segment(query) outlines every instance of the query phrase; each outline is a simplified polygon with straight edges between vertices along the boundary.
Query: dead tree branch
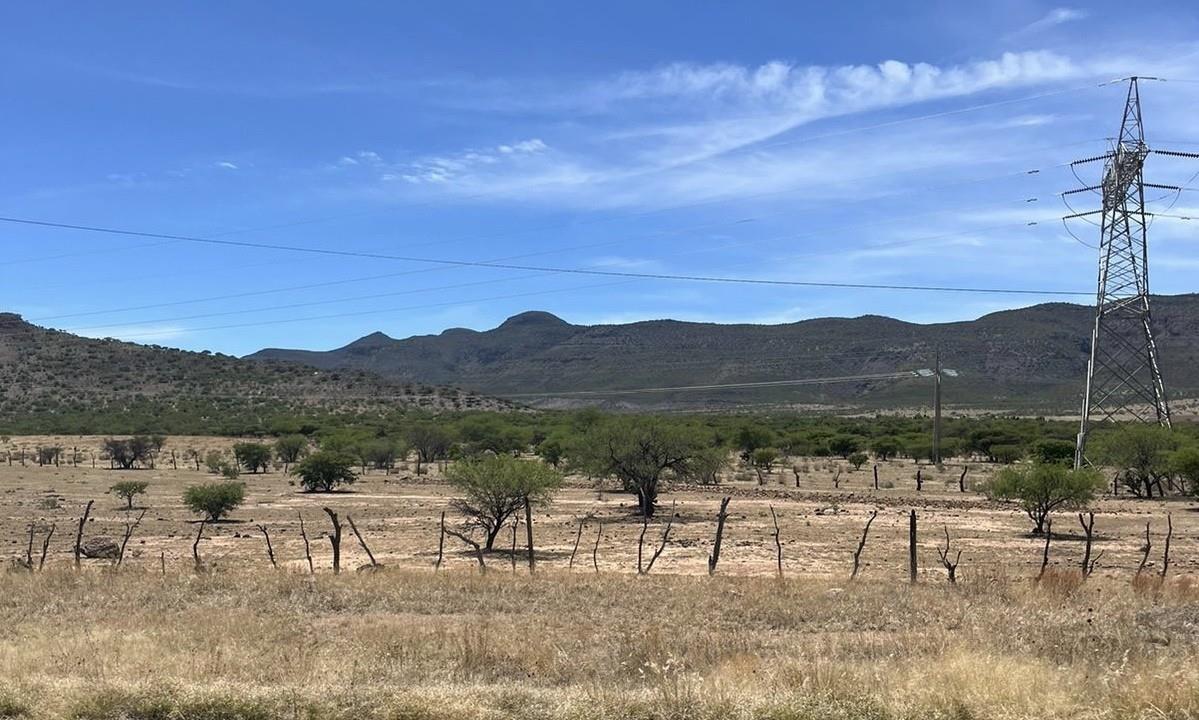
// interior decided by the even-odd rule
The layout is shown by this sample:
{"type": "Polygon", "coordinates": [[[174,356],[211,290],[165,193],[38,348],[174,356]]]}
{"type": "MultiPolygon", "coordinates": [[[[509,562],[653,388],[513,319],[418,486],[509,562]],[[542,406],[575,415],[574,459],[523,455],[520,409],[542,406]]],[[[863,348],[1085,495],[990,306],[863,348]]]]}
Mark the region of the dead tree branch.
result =
{"type": "Polygon", "coordinates": [[[576,555],[581,541],[581,537],[584,527],[584,521],[580,520],[577,531],[575,540],[573,546],[572,552],[569,559],[568,570],[573,570],[576,555]]]}
{"type": "Polygon", "coordinates": [[[1143,554],[1141,561],[1136,572],[1136,576],[1140,576],[1147,564],[1149,555],[1152,549],[1152,545],[1150,531],[1150,522],[1147,521],[1145,528],[1145,543],[1142,548],[1143,554]]]}
{"type": "Polygon", "coordinates": [[[439,570],[442,564],[444,555],[444,544],[446,531],[445,524],[445,511],[443,510],[441,514],[438,549],[438,555],[435,564],[435,571],[439,570]]]}
{"type": "Polygon", "coordinates": [[[713,550],[708,559],[708,572],[709,576],[714,575],[717,565],[719,561],[724,529],[727,517],[727,507],[732,497],[727,496],[722,499],[717,518],[717,526],[713,550]]]}
{"type": "Polygon", "coordinates": [[[376,561],[376,559],[366,543],[363,537],[356,527],[356,526],[351,517],[348,513],[346,519],[352,531],[363,549],[366,553],[369,559],[371,567],[376,569],[382,566],[376,561]]]}
{"type": "Polygon", "coordinates": [[[136,529],[140,524],[147,511],[143,509],[136,520],[132,523],[126,523],[123,538],[120,547],[116,564],[118,567],[122,564],[128,542],[136,529]]]}
{"type": "Polygon", "coordinates": [[[206,524],[206,520],[201,520],[199,524],[198,531],[192,547],[195,572],[202,572],[204,568],[201,558],[198,551],[198,547],[202,537],[206,524]]]}
{"type": "Polygon", "coordinates": [[[56,529],[56,524],[51,524],[49,531],[43,540],[42,544],[41,553],[38,565],[38,571],[42,570],[44,566],[48,552],[48,548],[52,537],[56,529]]]}
{"type": "Polygon", "coordinates": [[[310,574],[315,574],[314,564],[311,552],[309,539],[306,533],[305,526],[301,512],[297,509],[297,514],[299,522],[300,533],[304,544],[305,555],[310,572],[310,574]]]}
{"type": "Polygon", "coordinates": [[[1172,517],[1168,512],[1167,519],[1167,533],[1165,538],[1162,565],[1160,572],[1160,577],[1165,578],[1169,567],[1169,558],[1170,546],[1172,535],[1172,517]]]}
{"type": "Polygon", "coordinates": [[[776,547],[777,577],[783,578],[783,560],[781,540],[781,531],[774,508],[771,504],[769,508],[772,518],[774,526],[774,533],[773,535],[776,547]]]}
{"type": "Polygon", "coordinates": [[[1093,564],[1091,561],[1091,556],[1094,533],[1095,516],[1093,512],[1089,512],[1085,518],[1082,513],[1078,513],[1078,519],[1085,535],[1084,553],[1081,564],[1081,570],[1084,578],[1089,577],[1093,569],[1093,564]]]}
{"type": "Polygon", "coordinates": [[[850,580],[855,579],[859,572],[861,555],[867,542],[868,535],[871,525],[878,515],[878,511],[874,509],[865,526],[860,540],[856,550],[853,555],[853,568],[851,574],[850,580]]]}
{"type": "Polygon", "coordinates": [[[947,527],[944,527],[945,541],[945,545],[944,549],[938,548],[938,554],[943,565],[947,571],[948,581],[952,584],[956,584],[956,574],[957,568],[960,562],[962,552],[959,548],[953,561],[948,560],[951,549],[950,538],[947,527]]]}
{"type": "Polygon", "coordinates": [[[74,548],[74,563],[76,568],[79,568],[81,564],[81,547],[83,531],[93,505],[95,500],[89,500],[85,507],[84,512],[79,521],[74,548]]]}
{"type": "Polygon", "coordinates": [[[278,568],[268,528],[265,524],[260,524],[256,526],[264,536],[269,560],[274,568],[278,568]]]}
{"type": "Polygon", "coordinates": [[[598,558],[598,552],[603,530],[603,523],[600,521],[597,528],[597,534],[592,554],[593,566],[596,573],[599,573],[598,558]]]}
{"type": "Polygon", "coordinates": [[[324,506],[323,511],[329,516],[333,529],[333,533],[328,537],[331,543],[333,556],[333,568],[334,574],[339,574],[341,568],[340,561],[340,557],[342,533],[342,527],[338,515],[330,508],[324,506]]]}
{"type": "Polygon", "coordinates": [[[460,540],[464,543],[473,548],[479,567],[480,573],[486,573],[487,569],[483,553],[482,548],[476,541],[460,532],[446,528],[445,533],[460,540]]]}
{"type": "Polygon", "coordinates": [[[674,504],[672,504],[672,510],[662,534],[659,545],[652,555],[642,574],[649,574],[653,566],[664,550],[667,545],[670,532],[672,528],[673,521],[677,515],[674,509],[674,504]]]}
{"type": "Polygon", "coordinates": [[[1050,546],[1052,534],[1052,519],[1047,517],[1045,531],[1045,542],[1043,550],[1041,567],[1036,580],[1040,581],[1046,572],[1049,561],[1050,546]]]}

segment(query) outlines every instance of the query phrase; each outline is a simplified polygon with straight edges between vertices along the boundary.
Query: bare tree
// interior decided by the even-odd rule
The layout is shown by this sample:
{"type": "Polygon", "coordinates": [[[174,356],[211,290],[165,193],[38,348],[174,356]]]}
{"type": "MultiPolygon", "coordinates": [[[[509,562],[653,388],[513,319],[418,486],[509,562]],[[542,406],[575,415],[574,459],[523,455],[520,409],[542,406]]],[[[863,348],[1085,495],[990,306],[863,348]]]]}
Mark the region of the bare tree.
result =
{"type": "Polygon", "coordinates": [[[120,547],[116,564],[118,567],[122,564],[128,542],[136,528],[139,526],[147,511],[143,509],[137,518],[133,523],[126,523],[123,538],[120,547]]]}
{"type": "MultiPolygon", "coordinates": [[[[638,574],[649,574],[653,566],[664,550],[668,542],[670,532],[672,528],[673,521],[677,515],[674,510],[674,505],[672,502],[672,509],[662,534],[658,548],[653,552],[648,563],[642,571],[641,564],[641,549],[639,543],[638,560],[638,574]]],[[[643,528],[641,537],[644,538],[645,530],[645,522],[649,519],[643,515],[643,528]]]]}
{"type": "Polygon", "coordinates": [[[969,470],[969,466],[964,466],[958,480],[959,493],[960,492],[964,493],[966,490],[965,482],[967,474],[969,470]]]}
{"type": "Polygon", "coordinates": [[[960,562],[962,552],[959,548],[953,561],[949,561],[949,555],[951,551],[951,545],[950,538],[947,527],[944,528],[945,540],[945,545],[944,549],[938,548],[938,552],[941,562],[947,571],[948,581],[952,584],[956,584],[956,574],[957,568],[960,562]]]}

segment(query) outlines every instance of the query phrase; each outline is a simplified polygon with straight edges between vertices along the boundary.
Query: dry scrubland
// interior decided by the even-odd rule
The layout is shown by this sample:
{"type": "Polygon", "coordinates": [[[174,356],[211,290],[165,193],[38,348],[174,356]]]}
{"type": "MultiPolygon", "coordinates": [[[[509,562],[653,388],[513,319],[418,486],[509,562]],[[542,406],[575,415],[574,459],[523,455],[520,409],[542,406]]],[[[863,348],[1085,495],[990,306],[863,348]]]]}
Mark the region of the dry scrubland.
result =
{"type": "MultiPolygon", "coordinates": [[[[1072,515],[1057,515],[1051,571],[1035,585],[1042,544],[1018,510],[956,489],[958,470],[923,467],[925,492],[914,492],[915,465],[896,462],[882,466],[883,490],[873,491],[870,471],[842,472],[840,489],[833,490],[834,461],[808,460],[797,490],[791,472],[717,488],[677,488],[662,497],[678,513],[669,545],[648,578],[634,575],[639,526],[627,496],[574,479],[551,506],[536,513],[538,573],[509,566],[510,533],[481,577],[461,543],[447,539],[447,564],[436,574],[437,520],[452,492],[436,478],[371,472],[347,493],[304,495],[281,474],[245,475],[249,501],[227,522],[208,527],[199,550],[211,571],[192,572],[191,547],[197,525],[179,502],[183,487],[212,477],[190,470],[110,471],[104,468],[0,467],[0,537],[7,557],[23,556],[30,522],[58,523],[44,573],[0,573],[0,718],[488,718],[715,717],[792,718],[1199,718],[1199,516],[1192,503],[1104,500],[1097,505],[1099,568],[1084,584],[1077,575],[1082,533],[1072,515]],[[149,480],[150,492],[136,503],[149,509],[122,568],[90,560],[78,574],[70,568],[74,526],[86,500],[98,501],[84,535],[120,536],[127,514],[105,489],[123,477],[149,480]],[[323,505],[353,517],[387,571],[331,575],[323,505]],[[719,498],[733,496],[718,577],[705,576],[719,498]],[[906,583],[907,513],[919,512],[921,575],[915,588],[906,583]],[[950,587],[936,557],[946,526],[962,555],[959,584],[950,587]],[[867,516],[878,509],[858,581],[847,583],[852,554],[867,516]],[[1164,584],[1157,580],[1167,511],[1174,516],[1170,574],[1164,584]],[[296,521],[297,510],[305,514],[318,575],[308,577],[296,521]],[[1134,585],[1145,521],[1153,522],[1154,546],[1147,572],[1134,585]],[[786,577],[775,579],[772,504],[781,522],[786,577]],[[283,569],[271,571],[256,523],[268,524],[283,569]],[[588,521],[574,571],[566,569],[580,519],[588,521]],[[602,520],[598,575],[591,567],[591,548],[602,520]]],[[[344,565],[351,569],[367,561],[347,530],[344,565]]],[[[228,441],[181,438],[175,447],[215,447],[228,441]]],[[[58,438],[53,444],[83,447],[96,439],[58,438]]],[[[651,524],[646,544],[655,540],[669,510],[651,524]]],[[[31,447],[47,439],[14,440],[31,447]]]]}

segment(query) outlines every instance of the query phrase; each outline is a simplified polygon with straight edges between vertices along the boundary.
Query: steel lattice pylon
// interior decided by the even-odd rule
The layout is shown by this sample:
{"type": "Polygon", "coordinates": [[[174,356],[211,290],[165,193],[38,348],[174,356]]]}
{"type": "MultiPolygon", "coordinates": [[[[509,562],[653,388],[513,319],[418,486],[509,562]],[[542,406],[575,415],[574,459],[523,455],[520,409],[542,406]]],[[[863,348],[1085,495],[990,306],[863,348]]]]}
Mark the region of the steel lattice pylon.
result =
{"type": "Polygon", "coordinates": [[[1150,151],[1144,140],[1138,84],[1135,76],[1130,82],[1119,135],[1111,151],[1098,159],[1105,161],[1102,183],[1102,213],[1097,300],[1080,431],[1077,438],[1075,462],[1077,468],[1087,463],[1085,453],[1087,437],[1092,423],[1124,418],[1170,426],[1170,414],[1150,322],[1147,238],[1147,215],[1145,207],[1143,168],[1150,151]]]}

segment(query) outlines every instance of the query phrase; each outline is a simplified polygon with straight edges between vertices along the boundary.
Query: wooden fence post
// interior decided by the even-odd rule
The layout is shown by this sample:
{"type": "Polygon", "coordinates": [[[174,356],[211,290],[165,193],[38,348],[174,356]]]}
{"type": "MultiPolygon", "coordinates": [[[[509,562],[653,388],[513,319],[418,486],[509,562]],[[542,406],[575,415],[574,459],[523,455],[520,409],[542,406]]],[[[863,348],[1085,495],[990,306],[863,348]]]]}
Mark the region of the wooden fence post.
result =
{"type": "Polygon", "coordinates": [[[714,575],[720,556],[723,533],[727,516],[727,507],[732,497],[727,496],[722,499],[717,519],[717,526],[713,550],[708,559],[708,572],[709,576],[714,575]]]}
{"type": "Polygon", "coordinates": [[[603,523],[600,521],[597,528],[597,534],[592,553],[593,565],[595,572],[599,574],[598,557],[598,552],[603,530],[603,523]]]}
{"type": "Polygon", "coordinates": [[[859,572],[860,566],[860,559],[868,538],[868,533],[872,523],[878,515],[878,511],[874,510],[871,514],[864,528],[863,533],[856,550],[853,555],[853,568],[851,574],[850,580],[854,580],[859,572]]]}
{"type": "Polygon", "coordinates": [[[781,533],[775,510],[771,504],[769,508],[772,518],[774,526],[774,539],[776,547],[777,577],[783,578],[783,560],[781,540],[781,533]]]}
{"type": "Polygon", "coordinates": [[[535,554],[533,528],[533,521],[531,511],[531,503],[527,495],[524,500],[524,505],[527,545],[527,558],[530,575],[535,572],[535,554]]]}
{"type": "Polygon", "coordinates": [[[323,511],[328,515],[333,526],[333,534],[329,536],[332,547],[333,559],[333,568],[334,574],[340,574],[340,547],[342,535],[342,527],[337,514],[328,507],[324,507],[323,511]]]}
{"type": "Polygon", "coordinates": [[[85,524],[90,514],[90,512],[95,500],[89,500],[85,507],[85,510],[79,521],[74,548],[74,564],[77,569],[81,564],[81,542],[85,524]]]}
{"type": "Polygon", "coordinates": [[[911,583],[915,583],[917,579],[917,515],[915,510],[911,510],[909,517],[909,578],[911,583]]]}
{"type": "Polygon", "coordinates": [[[300,533],[304,544],[305,554],[308,566],[310,570],[310,576],[315,574],[314,564],[310,549],[310,545],[301,511],[297,510],[297,517],[298,515],[300,533]]]}
{"type": "Polygon", "coordinates": [[[445,533],[445,512],[444,509],[441,513],[440,522],[440,527],[437,559],[435,563],[435,571],[439,570],[443,561],[445,533]]]}

